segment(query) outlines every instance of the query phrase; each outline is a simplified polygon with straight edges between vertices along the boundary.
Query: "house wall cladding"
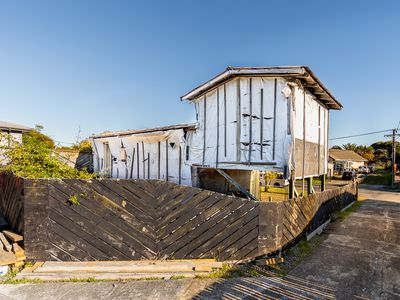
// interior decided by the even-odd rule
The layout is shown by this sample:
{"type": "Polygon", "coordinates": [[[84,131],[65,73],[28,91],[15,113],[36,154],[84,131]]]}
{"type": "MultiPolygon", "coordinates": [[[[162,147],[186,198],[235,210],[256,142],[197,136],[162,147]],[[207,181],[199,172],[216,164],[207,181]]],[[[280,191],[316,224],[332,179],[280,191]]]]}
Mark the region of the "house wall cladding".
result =
{"type": "Polygon", "coordinates": [[[11,207],[10,203],[20,203],[12,209],[11,219],[12,229],[24,234],[24,249],[29,260],[51,260],[74,261],[106,260],[169,259],[198,258],[215,258],[219,260],[232,260],[249,259],[276,251],[288,246],[329,219],[334,212],[346,206],[357,199],[357,185],[353,184],[301,198],[278,202],[259,202],[157,180],[131,180],[25,179],[1,175],[0,188],[2,207],[11,207]]]}
{"type": "Polygon", "coordinates": [[[329,109],[319,102],[311,92],[297,85],[291,89],[290,96],[285,97],[284,91],[289,88],[289,80],[278,77],[247,76],[234,79],[218,86],[193,100],[195,106],[198,125],[198,130],[190,134],[187,142],[190,147],[190,164],[223,169],[236,169],[284,172],[286,165],[291,170],[295,170],[295,177],[299,178],[327,174],[327,148],[329,109]]]}

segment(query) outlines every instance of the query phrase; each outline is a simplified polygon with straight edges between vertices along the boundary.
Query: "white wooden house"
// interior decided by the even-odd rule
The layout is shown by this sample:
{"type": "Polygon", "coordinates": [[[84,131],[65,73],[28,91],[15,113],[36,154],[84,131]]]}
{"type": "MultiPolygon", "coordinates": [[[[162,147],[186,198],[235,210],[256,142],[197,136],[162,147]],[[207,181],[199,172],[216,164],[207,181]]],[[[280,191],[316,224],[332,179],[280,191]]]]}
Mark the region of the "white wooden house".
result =
{"type": "Polygon", "coordinates": [[[187,163],[186,141],[188,134],[196,128],[195,124],[180,124],[178,125],[168,126],[139,130],[131,130],[115,132],[108,132],[92,136],[91,138],[92,142],[94,171],[106,177],[132,179],[157,179],[164,180],[186,185],[191,185],[191,180],[190,167],[187,163]]]}
{"type": "Polygon", "coordinates": [[[236,182],[247,190],[252,190],[252,181],[257,188],[259,182],[251,176],[260,172],[277,172],[285,182],[291,182],[293,194],[295,179],[304,179],[327,174],[328,147],[329,109],[342,109],[340,104],[308,67],[302,66],[282,67],[228,68],[220,74],[184,95],[180,98],[194,104],[197,125],[180,125],[176,127],[148,129],[147,131],[131,131],[93,136],[94,153],[97,158],[97,166],[94,171],[107,172],[111,177],[128,178],[158,178],[225,192],[237,188],[236,182]],[[166,157],[161,145],[173,137],[180,150],[175,155],[179,170],[172,175],[160,166],[166,157]],[[135,154],[137,167],[133,167],[135,154]],[[159,177],[158,168],[162,169],[159,177]],[[146,170],[146,162],[150,164],[146,170]]]}
{"type": "MultiPolygon", "coordinates": [[[[194,104],[199,128],[188,140],[190,164],[199,168],[234,170],[238,178],[238,170],[274,171],[280,173],[284,179],[297,179],[323,175],[327,173],[329,113],[329,109],[342,109],[341,105],[307,66],[281,67],[230,68],[184,95],[181,99],[190,101],[194,104]]],[[[209,182],[215,182],[215,177],[208,171],[209,182]]]]}
{"type": "Polygon", "coordinates": [[[353,169],[357,170],[360,167],[365,165],[365,164],[368,160],[362,157],[362,156],[351,150],[331,149],[329,151],[329,160],[333,165],[333,169],[341,173],[341,172],[347,169],[353,169]]]}

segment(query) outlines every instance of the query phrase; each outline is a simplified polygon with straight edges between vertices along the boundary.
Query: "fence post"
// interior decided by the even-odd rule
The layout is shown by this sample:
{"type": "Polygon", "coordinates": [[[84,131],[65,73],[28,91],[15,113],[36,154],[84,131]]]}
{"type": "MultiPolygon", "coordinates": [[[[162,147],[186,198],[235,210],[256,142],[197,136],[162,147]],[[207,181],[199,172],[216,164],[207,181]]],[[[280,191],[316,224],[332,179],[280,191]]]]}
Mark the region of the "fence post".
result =
{"type": "Polygon", "coordinates": [[[24,179],[24,195],[23,199],[24,203],[24,244],[26,256],[31,260],[45,261],[49,259],[48,251],[48,242],[49,210],[49,185],[47,179],[24,179]]]}
{"type": "Polygon", "coordinates": [[[282,202],[259,202],[258,211],[259,215],[258,218],[259,231],[258,238],[258,256],[264,255],[275,251],[281,248],[282,244],[282,227],[283,217],[282,210],[284,206],[282,202]]]}

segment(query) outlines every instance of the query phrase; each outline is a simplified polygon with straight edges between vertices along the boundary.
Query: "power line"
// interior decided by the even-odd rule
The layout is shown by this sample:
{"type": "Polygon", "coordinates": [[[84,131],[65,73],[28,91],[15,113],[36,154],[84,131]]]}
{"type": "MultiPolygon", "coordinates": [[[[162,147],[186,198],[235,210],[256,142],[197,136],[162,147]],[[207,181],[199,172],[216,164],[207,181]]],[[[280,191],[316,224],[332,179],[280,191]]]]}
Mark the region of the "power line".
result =
{"type": "Polygon", "coordinates": [[[365,133],[361,134],[359,134],[348,136],[339,137],[328,139],[331,140],[335,140],[349,138],[361,136],[370,135],[380,133],[391,131],[391,129],[387,129],[387,130],[378,131],[365,133]]]}

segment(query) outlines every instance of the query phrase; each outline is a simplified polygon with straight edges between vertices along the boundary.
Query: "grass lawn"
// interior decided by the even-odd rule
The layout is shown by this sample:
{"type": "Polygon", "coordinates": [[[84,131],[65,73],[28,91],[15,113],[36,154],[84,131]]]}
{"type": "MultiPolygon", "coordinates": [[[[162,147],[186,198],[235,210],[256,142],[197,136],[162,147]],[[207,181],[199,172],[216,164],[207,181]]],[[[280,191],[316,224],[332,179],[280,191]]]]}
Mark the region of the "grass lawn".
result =
{"type": "Polygon", "coordinates": [[[265,190],[267,191],[261,191],[261,201],[268,201],[270,196],[271,198],[272,196],[272,201],[278,201],[287,200],[288,198],[288,190],[284,188],[278,187],[269,187],[265,190]]]}
{"type": "Polygon", "coordinates": [[[384,185],[388,186],[391,185],[391,172],[389,171],[385,171],[383,172],[376,173],[370,174],[368,174],[364,180],[362,182],[363,184],[378,185],[384,185]]]}

